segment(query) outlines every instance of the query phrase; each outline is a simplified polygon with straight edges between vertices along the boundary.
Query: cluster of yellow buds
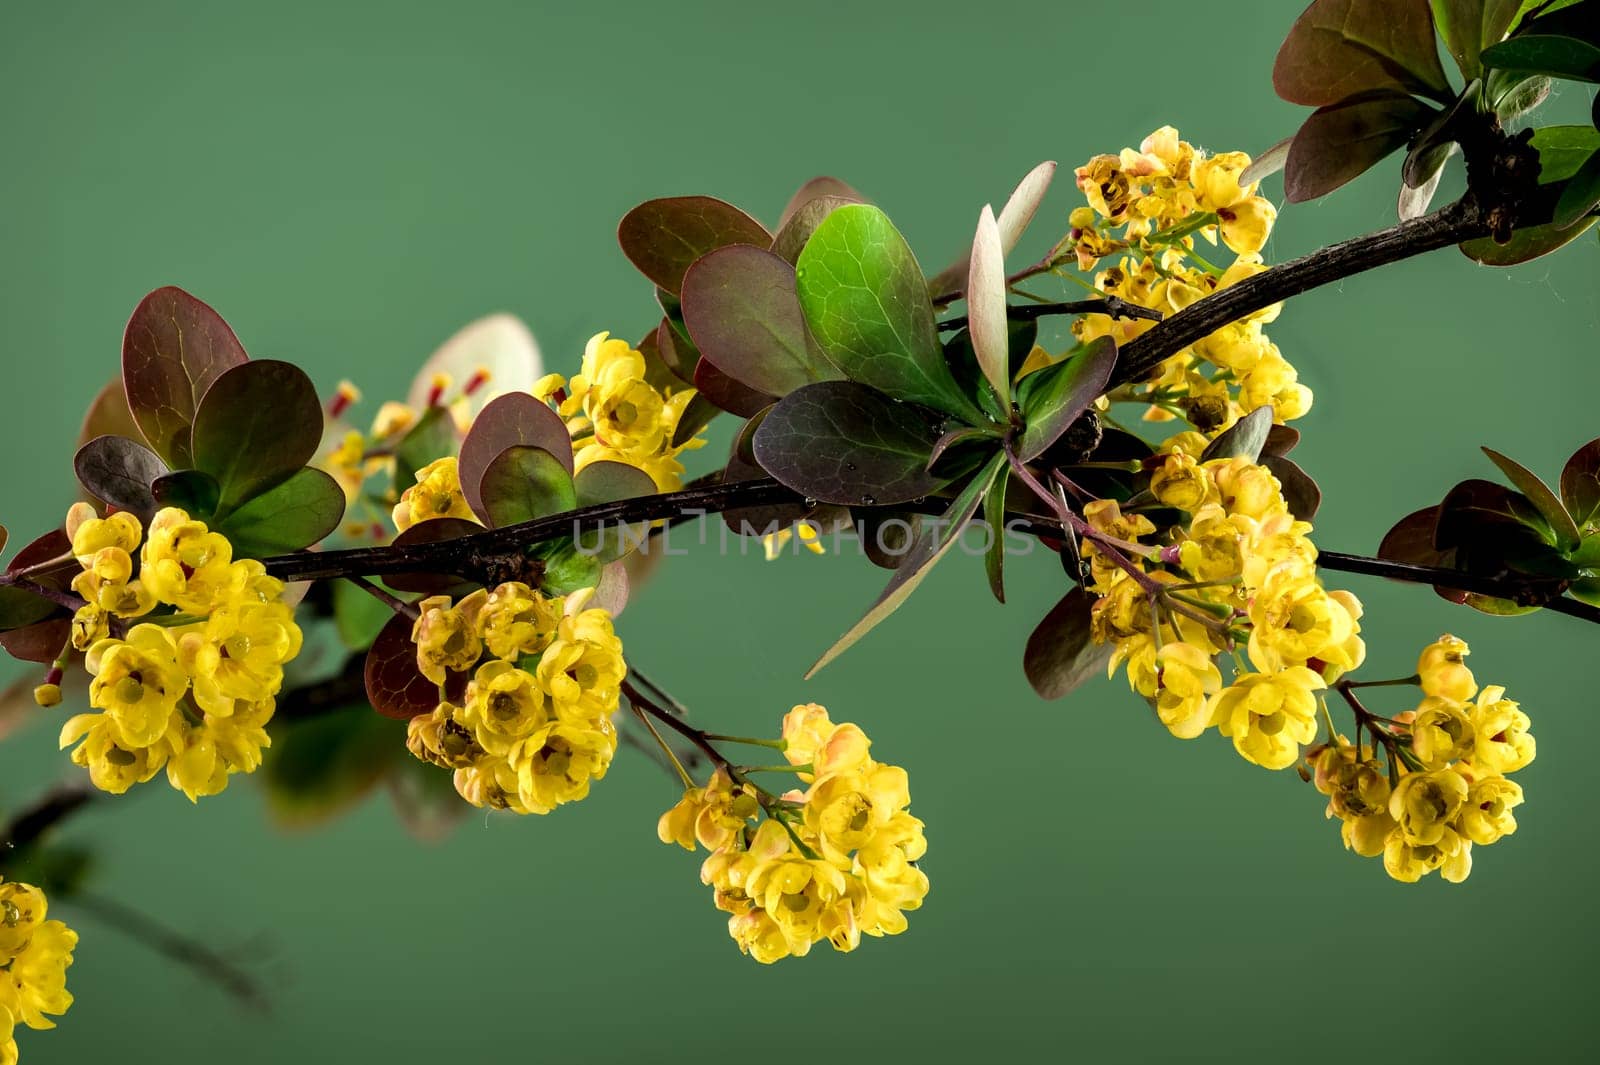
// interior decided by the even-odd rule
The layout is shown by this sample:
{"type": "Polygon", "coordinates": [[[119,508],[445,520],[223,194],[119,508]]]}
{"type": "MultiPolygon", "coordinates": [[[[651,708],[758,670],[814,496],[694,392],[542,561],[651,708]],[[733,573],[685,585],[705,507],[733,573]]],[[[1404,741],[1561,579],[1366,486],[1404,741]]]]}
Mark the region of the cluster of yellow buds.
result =
{"type": "Polygon", "coordinates": [[[441,518],[454,518],[474,522],[478,521],[463,492],[459,478],[458,459],[452,455],[438,459],[417,470],[414,484],[405,489],[392,512],[392,519],[397,531],[403,531],[420,522],[441,518]]]}
{"type": "Polygon", "coordinates": [[[869,739],[854,723],[833,723],[823,707],[810,703],[794,707],[784,718],[781,743],[786,760],[806,786],[775,797],[758,789],[739,771],[719,767],[705,788],[689,787],[681,801],[659,819],[658,837],[692,851],[697,843],[712,852],[702,865],[701,880],[712,887],[715,906],[729,914],[729,933],[742,950],[764,964],[805,953],[823,938],[842,953],[856,949],[862,935],[896,935],[907,928],[905,912],[919,907],[928,890],[928,879],[915,863],[927,850],[922,823],[908,812],[909,788],[906,770],[871,759],[869,739]],[[754,824],[763,809],[767,818],[754,824]]]}
{"type": "Polygon", "coordinates": [[[1391,719],[1368,719],[1375,742],[1388,749],[1387,774],[1372,745],[1357,746],[1342,736],[1307,755],[1316,788],[1329,797],[1327,817],[1338,817],[1345,846],[1367,857],[1382,856],[1385,869],[1396,881],[1413,882],[1436,870],[1450,882],[1462,882],[1471,872],[1473,845],[1488,846],[1517,831],[1513,810],[1524,801],[1522,788],[1507,776],[1531,764],[1537,752],[1528,717],[1500,686],[1479,687],[1463,660],[1469,650],[1465,642],[1447,634],[1423,650],[1414,679],[1424,693],[1418,706],[1391,719]]]}
{"type": "Polygon", "coordinates": [[[1242,458],[1199,460],[1205,441],[1198,433],[1185,433],[1166,443],[1152,474],[1151,493],[1160,504],[1187,512],[1188,521],[1163,531],[1158,545],[1139,542],[1159,532],[1144,514],[1123,514],[1115,500],[1086,505],[1083,515],[1102,536],[1126,549],[1085,545],[1095,594],[1091,629],[1096,640],[1115,644],[1109,671],[1125,663],[1130,687],[1152,701],[1162,722],[1176,737],[1195,738],[1212,726],[1231,739],[1240,756],[1269,769],[1292,767],[1316,734],[1317,692],[1363,662],[1366,650],[1359,633],[1362,605],[1350,592],[1325,589],[1318,576],[1310,524],[1290,515],[1276,477],[1266,467],[1242,458]],[[1216,661],[1229,655],[1233,681],[1225,686],[1216,661]]]}
{"type": "Polygon", "coordinates": [[[0,1065],[17,1065],[18,1051],[14,1036],[18,1023],[39,1031],[55,1027],[46,1015],[64,1015],[74,998],[66,989],[66,970],[72,963],[78,935],[59,920],[47,919],[47,900],[43,892],[31,885],[17,882],[0,882],[0,1065]]]}
{"type": "MultiPolygon", "coordinates": [[[[1076,170],[1077,183],[1089,203],[1071,213],[1069,238],[1081,269],[1087,272],[1116,256],[1093,280],[1098,291],[1168,315],[1264,269],[1260,253],[1276,221],[1276,208],[1239,179],[1251,161],[1244,152],[1229,152],[1211,156],[1179,139],[1176,129],[1164,127],[1143,140],[1139,150],[1098,156],[1076,170]],[[1212,264],[1196,249],[1195,236],[1225,245],[1236,257],[1226,268],[1212,264]]],[[[1282,306],[1274,305],[1223,328],[1167,360],[1149,382],[1124,390],[1116,397],[1147,404],[1146,419],[1162,421],[1180,415],[1204,433],[1225,430],[1247,411],[1270,405],[1279,424],[1305,415],[1312,405],[1312,394],[1262,329],[1277,317],[1282,306]]],[[[1073,331],[1082,343],[1110,334],[1121,346],[1155,325],[1152,321],[1095,314],[1078,318],[1073,331]]]]}
{"type": "Polygon", "coordinates": [[[193,800],[223,791],[232,772],[254,772],[269,741],[266,731],[283,678],[283,666],[299,652],[303,636],[283,598],[284,586],[253,559],[233,559],[230,541],[176,507],[159,510],[146,533],[136,516],[121,511],[103,519],[88,504],[76,504],[68,514],[67,531],[82,569],[72,586],[86,601],[73,618],[72,639],[92,676],[89,701],[98,712],[75,715],[62,727],[61,747],[81,742],[71,755],[100,789],[119,794],[166,768],[170,783],[193,800]],[[147,619],[123,632],[128,619],[147,619]]]}
{"type": "Polygon", "coordinates": [[[676,447],[673,442],[681,417],[696,392],[689,388],[660,390],[648,381],[645,357],[626,342],[601,331],[587,342],[579,374],[569,380],[558,374],[548,374],[533,387],[535,397],[551,403],[565,420],[573,437],[576,470],[598,461],[615,461],[640,468],[649,474],[663,493],[680,487],[683,468],[677,457],[683,452],[703,446],[705,440],[698,435],[676,447]]]}
{"type": "Polygon", "coordinates": [[[419,671],[440,686],[440,701],[433,711],[410,720],[407,746],[417,758],[453,770],[457,793],[475,805],[540,815],[587,795],[592,782],[604,777],[617,747],[617,734],[613,720],[626,670],[622,648],[605,609],[584,607],[591,590],[551,599],[520,582],[506,582],[491,590],[480,589],[454,603],[445,595],[422,600],[413,633],[419,671]],[[463,698],[455,702],[446,692],[451,674],[472,674],[463,698]]]}

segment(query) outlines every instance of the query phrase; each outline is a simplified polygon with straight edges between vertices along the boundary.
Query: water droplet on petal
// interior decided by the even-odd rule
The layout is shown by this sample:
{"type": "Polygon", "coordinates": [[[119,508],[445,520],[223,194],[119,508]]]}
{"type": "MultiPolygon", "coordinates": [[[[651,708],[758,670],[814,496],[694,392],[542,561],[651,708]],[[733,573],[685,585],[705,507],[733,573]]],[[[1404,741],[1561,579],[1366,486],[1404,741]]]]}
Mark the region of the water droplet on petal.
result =
{"type": "Polygon", "coordinates": [[[803,500],[803,505],[808,508],[814,508],[819,505],[819,501],[816,498],[807,496],[803,500]]]}
{"type": "Polygon", "coordinates": [[[861,505],[870,506],[876,505],[876,500],[874,496],[865,494],[861,496],[861,505]]]}
{"type": "Polygon", "coordinates": [[[853,463],[846,462],[844,465],[845,469],[850,472],[855,472],[858,467],[853,463]]]}

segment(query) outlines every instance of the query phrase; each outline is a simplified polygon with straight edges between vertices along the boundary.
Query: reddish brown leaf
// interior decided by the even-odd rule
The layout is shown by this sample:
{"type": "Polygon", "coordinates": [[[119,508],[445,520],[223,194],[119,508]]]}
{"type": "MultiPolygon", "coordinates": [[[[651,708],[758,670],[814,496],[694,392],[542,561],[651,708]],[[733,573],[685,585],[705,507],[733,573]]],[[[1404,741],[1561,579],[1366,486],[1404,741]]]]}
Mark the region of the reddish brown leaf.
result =
{"type": "MultiPolygon", "coordinates": [[[[432,711],[439,702],[438,686],[421,673],[417,666],[415,645],[411,641],[412,621],[397,614],[380,632],[366,658],[364,674],[367,695],[373,709],[384,716],[404,720],[432,711]]],[[[466,674],[448,674],[446,692],[456,698],[464,688],[468,678],[466,674]]]]}
{"type": "Polygon", "coordinates": [[[1428,0],[1315,0],[1294,24],[1278,54],[1273,71],[1274,88],[1284,100],[1310,106],[1326,106],[1370,90],[1392,90],[1450,98],[1449,83],[1438,57],[1433,22],[1428,0]]]}
{"type": "Polygon", "coordinates": [[[522,446],[540,448],[550,453],[571,474],[574,464],[570,434],[561,418],[544,403],[525,392],[513,392],[496,398],[480,412],[462,443],[458,464],[458,472],[463,494],[476,515],[488,522],[487,512],[480,494],[480,485],[485,472],[496,457],[509,447],[522,446]]]}
{"type": "Polygon", "coordinates": [[[1434,115],[1434,111],[1406,94],[1395,92],[1376,92],[1321,108],[1306,119],[1290,147],[1285,176],[1285,193],[1290,202],[1303,202],[1325,195],[1356,177],[1399,148],[1434,115]]]}
{"type": "Polygon", "coordinates": [[[174,468],[187,468],[192,462],[190,430],[199,399],[221,373],[248,360],[244,349],[229,326],[214,309],[179,288],[168,286],[148,294],[135,309],[125,329],[122,356],[122,380],[131,414],[151,448],[174,468]]]}
{"type": "Polygon", "coordinates": [[[764,248],[769,247],[773,238],[758,222],[729,203],[704,195],[649,200],[628,212],[619,225],[618,240],[625,255],[650,281],[675,296],[679,293],[685,271],[697,259],[711,250],[735,243],[751,244],[764,248]]]}

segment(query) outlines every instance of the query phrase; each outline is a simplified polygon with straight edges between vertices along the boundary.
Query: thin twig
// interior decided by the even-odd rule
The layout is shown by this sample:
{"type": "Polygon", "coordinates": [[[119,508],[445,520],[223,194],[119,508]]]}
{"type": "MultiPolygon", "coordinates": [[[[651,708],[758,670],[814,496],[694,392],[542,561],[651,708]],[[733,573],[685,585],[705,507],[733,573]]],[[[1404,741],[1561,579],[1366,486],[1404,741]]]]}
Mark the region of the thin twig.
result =
{"type": "MultiPolygon", "coordinates": [[[[1007,306],[1007,318],[1016,321],[1028,321],[1053,316],[1097,313],[1119,318],[1140,319],[1158,322],[1164,319],[1161,312],[1132,303],[1114,295],[1102,298],[1065,302],[1043,302],[1035,304],[1007,306]]],[[[969,316],[963,315],[940,321],[938,327],[941,332],[957,330],[968,326],[969,316]]]]}

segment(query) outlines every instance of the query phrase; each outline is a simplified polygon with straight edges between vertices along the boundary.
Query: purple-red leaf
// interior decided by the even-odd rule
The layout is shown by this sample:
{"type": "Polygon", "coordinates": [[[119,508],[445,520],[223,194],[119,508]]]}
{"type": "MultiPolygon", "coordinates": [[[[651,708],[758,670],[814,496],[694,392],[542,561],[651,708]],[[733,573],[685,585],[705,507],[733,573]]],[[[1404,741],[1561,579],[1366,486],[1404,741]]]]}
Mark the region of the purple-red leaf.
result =
{"type": "Polygon", "coordinates": [[[717,248],[736,243],[752,244],[764,248],[769,247],[773,238],[758,222],[729,203],[704,195],[650,200],[632,209],[619,223],[618,240],[625,255],[651,281],[674,296],[679,294],[685,272],[696,259],[717,248]]]}
{"type": "Polygon", "coordinates": [[[501,396],[491,402],[480,412],[462,443],[458,463],[458,473],[463,494],[474,513],[486,522],[490,519],[479,490],[482,479],[491,462],[509,447],[518,446],[541,448],[554,456],[570,474],[574,465],[570,434],[561,418],[544,403],[525,392],[513,392],[501,396]]]}
{"type": "Polygon", "coordinates": [[[1091,639],[1090,626],[1091,609],[1094,598],[1080,586],[1072,589],[1044,618],[1029,637],[1024,654],[1024,670],[1030,683],[1038,694],[1045,699],[1055,699],[1065,696],[1086,681],[1103,673],[1112,650],[1111,644],[1097,644],[1091,639]]]}
{"type": "Polygon", "coordinates": [[[1320,197],[1347,183],[1402,146],[1433,117],[1434,111],[1405,93],[1375,92],[1321,108],[1308,118],[1295,137],[1289,151],[1285,179],[1285,193],[1289,202],[1303,202],[1320,197]]]}
{"type": "MultiPolygon", "coordinates": [[[[364,676],[368,698],[374,710],[387,717],[404,720],[430,712],[438,705],[440,697],[437,685],[422,674],[417,665],[416,648],[411,639],[412,621],[398,615],[389,621],[379,633],[366,657],[364,676]]],[[[447,674],[446,690],[464,690],[467,674],[447,674]]]]}
{"type": "Polygon", "coordinates": [[[796,292],[794,267],[772,252],[748,245],[732,245],[711,252],[694,263],[683,279],[682,309],[685,325],[702,356],[726,375],[758,393],[780,397],[806,384],[844,376],[808,341],[807,328],[796,292]]]}
{"type": "Polygon", "coordinates": [[[175,469],[191,465],[191,427],[200,397],[223,372],[248,360],[244,348],[228,325],[214,309],[179,288],[169,286],[152,291],[136,307],[125,329],[122,354],[123,385],[131,414],[153,450],[175,469]]]}
{"type": "Polygon", "coordinates": [[[1293,25],[1276,58],[1272,79],[1279,96],[1290,102],[1317,107],[1336,103],[1358,93],[1381,89],[1449,98],[1449,83],[1438,57],[1432,15],[1427,0],[1315,0],[1293,25]]]}

